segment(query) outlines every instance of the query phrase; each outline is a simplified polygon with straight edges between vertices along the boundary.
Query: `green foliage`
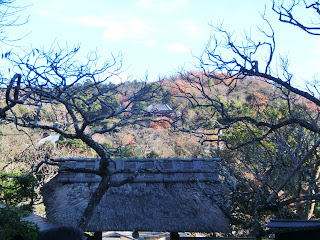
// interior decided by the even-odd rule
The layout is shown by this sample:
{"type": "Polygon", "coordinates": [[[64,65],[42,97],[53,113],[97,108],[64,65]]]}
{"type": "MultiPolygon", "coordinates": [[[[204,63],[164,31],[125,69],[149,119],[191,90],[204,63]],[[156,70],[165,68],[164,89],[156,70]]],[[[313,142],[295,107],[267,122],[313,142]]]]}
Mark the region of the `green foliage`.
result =
{"type": "Polygon", "coordinates": [[[139,93],[141,97],[134,103],[133,108],[139,110],[146,110],[147,108],[150,104],[167,104],[171,107],[175,108],[175,104],[171,98],[171,94],[169,89],[165,89],[161,84],[157,83],[150,83],[146,85],[145,86],[145,87],[141,89],[139,93]]]}
{"type": "Polygon", "coordinates": [[[175,142],[171,144],[173,144],[174,151],[177,157],[184,157],[184,153],[185,153],[182,147],[176,143],[175,142]]]}
{"type": "Polygon", "coordinates": [[[19,203],[29,203],[20,206],[24,208],[23,209],[31,211],[34,200],[36,197],[35,188],[37,185],[37,181],[35,177],[31,174],[25,177],[24,177],[19,174],[13,174],[14,178],[6,176],[7,175],[2,176],[1,181],[1,187],[2,185],[1,194],[1,201],[5,202],[6,204],[14,206],[18,204],[19,203]]]}
{"type": "Polygon", "coordinates": [[[39,228],[37,224],[27,221],[21,221],[21,218],[26,216],[25,212],[17,207],[6,206],[2,208],[0,208],[0,230],[1,228],[0,240],[17,240],[21,239],[26,240],[34,240],[38,237],[39,228]]]}
{"type": "Polygon", "coordinates": [[[170,91],[166,89],[161,85],[157,83],[152,83],[147,85],[145,90],[146,90],[150,97],[151,99],[149,100],[153,102],[151,103],[168,104],[172,104],[171,94],[170,91]]]}
{"type": "Polygon", "coordinates": [[[119,153],[119,157],[124,158],[141,158],[142,156],[141,157],[141,152],[139,148],[135,146],[128,146],[130,145],[123,147],[121,148],[119,153]]]}
{"type": "Polygon", "coordinates": [[[60,136],[59,140],[57,142],[58,145],[63,145],[67,147],[75,149],[79,149],[81,151],[85,151],[89,149],[89,148],[82,140],[78,139],[67,139],[62,136],[60,136]]]}
{"type": "MultiPolygon", "coordinates": [[[[258,110],[251,107],[246,103],[242,104],[242,105],[234,101],[232,101],[227,105],[228,115],[232,118],[250,117],[256,121],[265,122],[277,123],[280,121],[289,117],[288,108],[284,104],[280,104],[276,102],[269,106],[258,110]]],[[[223,138],[229,143],[231,147],[247,141],[251,139],[259,138],[266,134],[269,129],[263,126],[259,127],[249,121],[240,121],[233,124],[224,132],[223,138]]],[[[295,141],[295,137],[293,137],[292,130],[297,127],[293,126],[293,129],[289,131],[285,131],[285,127],[281,134],[286,134],[287,141],[295,141]]],[[[269,138],[263,139],[263,144],[266,144],[269,150],[274,150],[274,144],[269,138]]],[[[299,114],[299,108],[296,109],[296,114],[299,114]]],[[[218,121],[223,121],[223,119],[218,119],[218,121]]],[[[294,106],[293,109],[298,106],[294,106]]],[[[302,111],[300,114],[303,115],[302,111]]]]}
{"type": "Polygon", "coordinates": [[[51,111],[49,111],[44,108],[43,108],[41,112],[41,118],[46,121],[50,122],[54,122],[56,119],[55,114],[51,111]]]}
{"type": "Polygon", "coordinates": [[[112,143],[108,141],[104,141],[102,144],[102,145],[105,149],[112,148],[112,143]]]}
{"type": "Polygon", "coordinates": [[[148,101],[144,101],[140,100],[141,101],[137,101],[134,103],[132,108],[136,110],[135,111],[136,113],[142,111],[146,111],[148,106],[149,106],[150,103],[148,101]]]}
{"type": "Polygon", "coordinates": [[[210,87],[214,87],[215,85],[215,83],[213,79],[211,78],[209,78],[208,81],[208,86],[210,87]]]}
{"type": "Polygon", "coordinates": [[[2,175],[1,180],[1,200],[7,205],[0,209],[0,228],[2,232],[0,235],[0,239],[11,240],[21,239],[28,240],[33,240],[37,238],[39,227],[35,224],[28,221],[21,221],[20,219],[25,216],[25,211],[32,211],[33,203],[36,197],[35,188],[37,184],[36,178],[31,174],[25,177],[20,174],[12,174],[13,178],[6,175],[2,175]],[[17,207],[19,203],[20,207],[17,207]]]}
{"type": "Polygon", "coordinates": [[[106,140],[102,143],[102,147],[103,147],[105,151],[111,152],[114,151],[113,145],[112,142],[106,140]]]}
{"type": "Polygon", "coordinates": [[[120,107],[120,103],[117,98],[116,93],[112,90],[113,86],[109,85],[96,86],[89,81],[85,83],[75,87],[75,92],[77,97],[74,100],[77,107],[83,114],[85,117],[89,118],[96,117],[102,115],[108,115],[112,113],[112,112],[120,107]],[[98,87],[101,88],[98,93],[98,87]]]}
{"type": "Polygon", "coordinates": [[[159,158],[159,156],[156,152],[152,150],[151,152],[147,154],[147,158],[159,158]]]}
{"type": "Polygon", "coordinates": [[[39,146],[39,151],[50,152],[54,149],[55,145],[51,142],[52,141],[46,140],[43,144],[39,146]]]}
{"type": "Polygon", "coordinates": [[[24,116],[28,114],[28,110],[25,106],[21,105],[18,105],[18,109],[22,117],[23,116],[24,116]]]}

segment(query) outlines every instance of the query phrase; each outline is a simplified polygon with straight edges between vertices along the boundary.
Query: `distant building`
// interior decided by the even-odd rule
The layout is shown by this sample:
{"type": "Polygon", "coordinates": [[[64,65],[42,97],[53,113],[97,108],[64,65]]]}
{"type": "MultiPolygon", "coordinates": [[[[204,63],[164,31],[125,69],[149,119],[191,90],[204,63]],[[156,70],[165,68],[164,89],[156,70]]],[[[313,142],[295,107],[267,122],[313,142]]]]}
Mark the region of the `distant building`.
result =
{"type": "Polygon", "coordinates": [[[166,104],[152,104],[147,107],[147,109],[148,115],[157,116],[162,116],[171,117],[175,115],[175,111],[169,106],[166,104]]]}

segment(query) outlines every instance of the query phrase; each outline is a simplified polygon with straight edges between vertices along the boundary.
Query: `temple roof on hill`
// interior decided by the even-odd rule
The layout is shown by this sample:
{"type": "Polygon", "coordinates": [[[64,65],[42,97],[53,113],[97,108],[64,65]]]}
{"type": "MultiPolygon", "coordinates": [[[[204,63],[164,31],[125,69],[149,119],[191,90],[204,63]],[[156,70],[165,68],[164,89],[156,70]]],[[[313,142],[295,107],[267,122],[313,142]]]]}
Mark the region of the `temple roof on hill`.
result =
{"type": "Polygon", "coordinates": [[[166,104],[152,104],[147,107],[147,111],[151,113],[156,112],[171,111],[173,111],[171,107],[166,104]]]}
{"type": "MultiPolygon", "coordinates": [[[[219,168],[219,159],[197,158],[187,159],[113,159],[114,164],[110,165],[111,171],[121,170],[125,169],[135,171],[143,169],[150,170],[140,174],[131,182],[116,188],[111,188],[104,196],[94,212],[86,231],[128,231],[173,232],[229,232],[229,222],[217,203],[225,205],[228,199],[228,192],[224,185],[220,182],[218,174],[219,168]]],[[[76,225],[88,203],[90,197],[97,187],[100,179],[92,174],[60,172],[58,175],[43,187],[41,191],[43,196],[48,218],[51,222],[60,225],[76,225]]],[[[80,168],[84,167],[95,169],[99,163],[99,159],[79,159],[75,161],[60,161],[61,165],[60,170],[65,166],[80,168]]],[[[122,172],[113,175],[111,181],[118,182],[132,175],[127,172],[122,172]]]]}

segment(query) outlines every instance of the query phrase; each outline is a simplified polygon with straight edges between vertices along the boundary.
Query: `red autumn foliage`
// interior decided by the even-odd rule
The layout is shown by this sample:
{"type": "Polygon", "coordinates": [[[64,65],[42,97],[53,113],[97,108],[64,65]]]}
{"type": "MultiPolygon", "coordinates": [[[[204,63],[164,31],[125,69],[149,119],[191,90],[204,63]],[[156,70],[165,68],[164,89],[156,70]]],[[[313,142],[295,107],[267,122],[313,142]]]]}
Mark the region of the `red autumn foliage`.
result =
{"type": "Polygon", "coordinates": [[[246,99],[249,105],[258,107],[265,106],[269,103],[267,102],[269,102],[267,97],[260,93],[253,93],[253,94],[248,96],[246,99]]]}
{"type": "Polygon", "coordinates": [[[184,87],[180,86],[182,87],[177,87],[172,89],[171,92],[171,94],[174,98],[174,96],[183,95],[189,93],[190,93],[190,92],[189,88],[185,87],[184,87]]]}
{"type": "Polygon", "coordinates": [[[158,129],[167,129],[171,127],[172,120],[170,118],[164,117],[160,117],[153,119],[156,121],[152,121],[149,123],[149,127],[151,128],[158,129]]]}
{"type": "MultiPolygon", "coordinates": [[[[129,104],[129,101],[124,101],[123,103],[122,101],[122,106],[127,106],[127,110],[130,110],[132,108],[132,104],[129,104]]],[[[125,99],[128,97],[122,94],[118,94],[118,99],[120,102],[125,99]]]]}
{"type": "Polygon", "coordinates": [[[122,138],[122,140],[121,140],[123,145],[134,145],[135,143],[134,136],[131,134],[124,134],[122,138]]]}

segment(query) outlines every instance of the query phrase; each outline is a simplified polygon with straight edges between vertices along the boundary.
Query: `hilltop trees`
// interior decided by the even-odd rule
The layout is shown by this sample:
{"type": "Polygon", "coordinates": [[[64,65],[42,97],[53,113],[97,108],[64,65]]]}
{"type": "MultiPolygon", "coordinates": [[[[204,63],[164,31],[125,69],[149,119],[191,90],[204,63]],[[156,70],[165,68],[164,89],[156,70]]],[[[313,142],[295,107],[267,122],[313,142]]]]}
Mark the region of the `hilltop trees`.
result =
{"type": "MultiPolygon", "coordinates": [[[[308,87],[308,92],[293,85],[293,75],[289,72],[288,62],[284,56],[280,60],[281,64],[277,66],[274,62],[276,58],[275,45],[275,33],[267,19],[263,16],[267,27],[252,37],[245,34],[245,38],[239,41],[221,25],[214,28],[215,32],[203,55],[199,59],[201,74],[188,73],[182,75],[187,84],[195,90],[190,93],[184,95],[195,109],[206,109],[211,113],[207,115],[207,121],[187,129],[181,125],[182,130],[192,132],[202,137],[204,142],[216,142],[223,143],[222,148],[215,149],[218,154],[225,156],[224,179],[232,190],[233,214],[229,217],[236,223],[241,223],[243,227],[253,229],[258,237],[265,234],[262,226],[269,217],[290,218],[310,218],[318,215],[316,211],[319,198],[319,171],[318,154],[320,141],[319,114],[320,102],[318,98],[319,90],[318,80],[308,87]],[[238,89],[248,80],[261,84],[269,85],[274,89],[274,93],[250,92],[251,85],[246,89],[238,89]],[[225,92],[217,87],[225,84],[225,92]],[[231,100],[235,96],[239,101],[231,100]],[[211,125],[205,125],[209,120],[211,125]]],[[[272,9],[279,15],[280,21],[295,25],[309,34],[318,35],[318,28],[319,5],[317,1],[273,1],[272,9]],[[312,26],[302,23],[295,14],[299,7],[315,15],[312,26]]]]}
{"type": "Polygon", "coordinates": [[[132,107],[138,112],[146,113],[147,107],[152,104],[167,104],[171,106],[175,105],[174,104],[171,97],[172,96],[169,90],[164,88],[164,87],[161,83],[157,82],[153,83],[146,84],[140,91],[139,94],[140,94],[140,98],[134,103],[132,107]]]}

